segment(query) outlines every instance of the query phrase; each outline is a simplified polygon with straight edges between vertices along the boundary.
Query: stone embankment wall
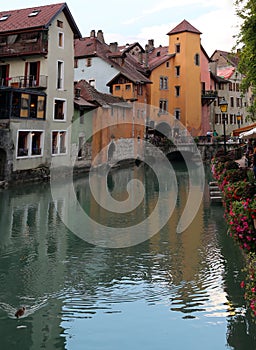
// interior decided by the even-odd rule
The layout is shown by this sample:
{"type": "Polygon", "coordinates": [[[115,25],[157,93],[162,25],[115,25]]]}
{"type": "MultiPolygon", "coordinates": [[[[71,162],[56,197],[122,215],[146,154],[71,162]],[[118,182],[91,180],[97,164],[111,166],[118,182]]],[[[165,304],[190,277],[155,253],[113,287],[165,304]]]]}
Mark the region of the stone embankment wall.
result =
{"type": "MultiPolygon", "coordinates": [[[[142,161],[151,158],[155,158],[159,159],[159,152],[157,152],[157,148],[148,142],[139,139],[134,142],[133,138],[129,139],[121,139],[111,142],[108,147],[109,150],[111,144],[111,152],[108,153],[105,162],[95,167],[96,169],[102,166],[107,166],[111,167],[120,162],[119,166],[123,166],[126,164],[131,164],[131,160],[140,160],[142,161]]],[[[4,179],[0,179],[0,187],[4,188],[6,186],[25,182],[48,181],[51,175],[50,169],[50,165],[42,165],[36,168],[27,170],[12,171],[12,149],[13,145],[11,145],[7,133],[0,129],[0,147],[9,150],[6,155],[6,163],[4,179]]],[[[213,144],[192,144],[190,145],[184,145],[183,151],[189,152],[193,155],[195,151],[199,150],[203,162],[209,163],[219,149],[224,147],[223,145],[213,144]]],[[[91,148],[83,152],[83,157],[77,160],[72,168],[61,169],[61,176],[64,177],[66,171],[69,172],[71,171],[75,174],[85,173],[94,168],[92,165],[91,148]]],[[[235,158],[238,159],[242,157],[243,152],[243,148],[238,146],[234,148],[234,145],[227,145],[227,150],[233,148],[233,152],[235,152],[235,158]]],[[[163,158],[169,153],[176,152],[177,150],[175,146],[171,146],[167,149],[163,149],[162,152],[163,158]]],[[[86,145],[90,148],[91,146],[86,145]]]]}

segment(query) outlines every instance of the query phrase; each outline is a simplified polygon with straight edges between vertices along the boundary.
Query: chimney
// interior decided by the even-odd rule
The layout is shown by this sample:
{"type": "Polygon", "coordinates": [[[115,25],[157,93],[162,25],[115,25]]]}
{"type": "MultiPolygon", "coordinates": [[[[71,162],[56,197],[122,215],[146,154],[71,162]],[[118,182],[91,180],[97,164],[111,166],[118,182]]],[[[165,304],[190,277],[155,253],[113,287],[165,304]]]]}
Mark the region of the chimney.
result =
{"type": "Polygon", "coordinates": [[[105,43],[104,39],[103,32],[102,30],[98,30],[97,34],[97,38],[101,43],[105,43]]]}
{"type": "Polygon", "coordinates": [[[119,51],[118,50],[118,43],[117,42],[113,42],[109,44],[109,48],[112,53],[119,51]]]}
{"type": "Polygon", "coordinates": [[[149,56],[148,58],[149,50],[149,46],[147,43],[145,46],[145,57],[144,64],[145,68],[148,68],[148,62],[149,56]]]}
{"type": "Polygon", "coordinates": [[[154,49],[154,39],[149,39],[148,41],[149,51],[153,49],[154,49]]]}
{"type": "Polygon", "coordinates": [[[95,30],[91,30],[90,35],[91,38],[95,38],[95,30]]]}

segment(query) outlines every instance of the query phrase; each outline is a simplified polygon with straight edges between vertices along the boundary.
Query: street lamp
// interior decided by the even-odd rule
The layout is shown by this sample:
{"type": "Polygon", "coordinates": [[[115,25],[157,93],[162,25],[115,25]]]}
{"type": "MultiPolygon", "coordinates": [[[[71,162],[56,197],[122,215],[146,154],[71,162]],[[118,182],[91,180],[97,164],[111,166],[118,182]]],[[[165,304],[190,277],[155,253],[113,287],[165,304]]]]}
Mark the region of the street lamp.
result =
{"type": "Polygon", "coordinates": [[[238,124],[238,128],[240,128],[240,124],[242,116],[240,112],[239,110],[236,116],[236,119],[238,124]]]}
{"type": "Polygon", "coordinates": [[[221,101],[220,100],[219,104],[222,114],[223,129],[224,139],[224,154],[225,156],[227,152],[226,143],[226,118],[225,114],[227,111],[228,103],[225,99],[224,96],[221,101]]]}

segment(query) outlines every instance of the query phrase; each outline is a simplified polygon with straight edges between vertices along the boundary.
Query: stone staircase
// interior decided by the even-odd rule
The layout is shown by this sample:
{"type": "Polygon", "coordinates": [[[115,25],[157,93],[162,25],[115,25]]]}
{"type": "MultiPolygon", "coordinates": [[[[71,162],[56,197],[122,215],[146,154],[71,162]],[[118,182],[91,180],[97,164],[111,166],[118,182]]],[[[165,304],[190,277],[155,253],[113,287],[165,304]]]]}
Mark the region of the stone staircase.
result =
{"type": "Polygon", "coordinates": [[[217,182],[210,182],[209,185],[209,190],[211,203],[222,203],[222,194],[218,187],[217,182]]]}

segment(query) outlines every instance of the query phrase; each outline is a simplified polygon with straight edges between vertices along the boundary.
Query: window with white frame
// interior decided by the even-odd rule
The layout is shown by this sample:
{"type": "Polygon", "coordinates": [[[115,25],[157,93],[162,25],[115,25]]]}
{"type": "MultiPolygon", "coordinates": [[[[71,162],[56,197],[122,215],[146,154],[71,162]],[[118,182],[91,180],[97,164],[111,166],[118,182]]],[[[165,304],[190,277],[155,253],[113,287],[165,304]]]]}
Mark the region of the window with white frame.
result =
{"type": "Polygon", "coordinates": [[[17,158],[23,157],[27,157],[42,156],[43,150],[43,148],[44,132],[39,130],[19,130],[17,136],[17,158]]]}
{"type": "Polygon", "coordinates": [[[67,153],[67,132],[65,131],[52,131],[52,155],[56,155],[65,154],[67,153]]]}
{"type": "Polygon", "coordinates": [[[57,89],[63,89],[64,87],[64,62],[62,61],[57,61],[57,89]]]}
{"type": "Polygon", "coordinates": [[[66,100],[59,99],[55,99],[54,102],[54,120],[57,120],[62,121],[66,120],[66,100]]]}
{"type": "Polygon", "coordinates": [[[164,76],[161,76],[160,79],[160,87],[161,91],[162,89],[164,90],[168,89],[168,77],[164,76]]]}
{"type": "Polygon", "coordinates": [[[167,113],[167,109],[168,101],[166,100],[161,99],[159,102],[159,113],[163,114],[167,113]]]}

